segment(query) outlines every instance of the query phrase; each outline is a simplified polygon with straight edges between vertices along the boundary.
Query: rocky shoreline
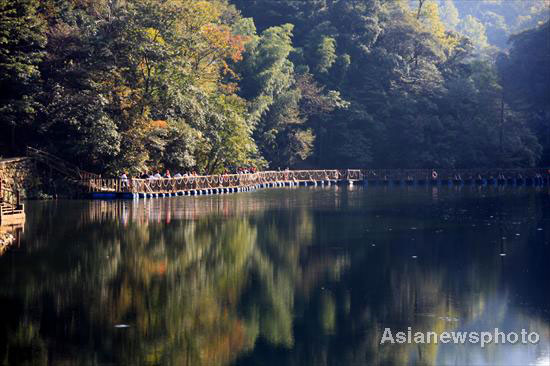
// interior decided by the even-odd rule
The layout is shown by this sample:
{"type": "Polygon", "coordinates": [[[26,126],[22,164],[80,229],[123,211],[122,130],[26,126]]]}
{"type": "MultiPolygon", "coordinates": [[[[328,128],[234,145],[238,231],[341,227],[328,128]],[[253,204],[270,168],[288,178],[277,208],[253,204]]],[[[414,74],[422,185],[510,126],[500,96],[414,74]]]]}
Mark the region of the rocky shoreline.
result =
{"type": "Polygon", "coordinates": [[[16,238],[12,233],[8,232],[1,233],[0,231],[0,255],[2,255],[8,248],[11,245],[15,242],[16,238]]]}

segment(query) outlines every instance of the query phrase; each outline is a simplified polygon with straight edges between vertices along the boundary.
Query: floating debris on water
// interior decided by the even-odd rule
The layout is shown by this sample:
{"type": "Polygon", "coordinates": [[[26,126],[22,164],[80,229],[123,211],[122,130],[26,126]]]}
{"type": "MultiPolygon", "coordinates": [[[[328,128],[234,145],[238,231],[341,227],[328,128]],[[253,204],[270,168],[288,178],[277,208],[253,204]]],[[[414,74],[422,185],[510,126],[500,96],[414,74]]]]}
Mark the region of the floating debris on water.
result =
{"type": "Polygon", "coordinates": [[[537,228],[537,231],[542,231],[544,229],[541,228],[537,228]]]}
{"type": "Polygon", "coordinates": [[[412,256],[413,259],[417,259],[417,256],[415,255],[412,256]]]}
{"type": "Polygon", "coordinates": [[[506,256],[506,253],[500,253],[499,255],[502,257],[506,256]]]}
{"type": "Polygon", "coordinates": [[[118,328],[128,328],[131,327],[127,324],[117,324],[113,327],[118,328]]]}
{"type": "Polygon", "coordinates": [[[443,320],[449,322],[458,322],[459,320],[458,318],[444,317],[440,317],[437,319],[443,320]]]}

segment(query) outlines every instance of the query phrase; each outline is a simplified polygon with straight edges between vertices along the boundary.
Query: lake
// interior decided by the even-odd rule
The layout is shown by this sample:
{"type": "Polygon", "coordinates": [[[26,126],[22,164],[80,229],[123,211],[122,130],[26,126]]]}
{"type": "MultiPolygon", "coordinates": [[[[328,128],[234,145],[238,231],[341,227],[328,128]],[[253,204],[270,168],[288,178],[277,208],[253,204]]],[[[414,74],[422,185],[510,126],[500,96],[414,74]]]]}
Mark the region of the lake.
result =
{"type": "Polygon", "coordinates": [[[19,243],[0,256],[0,365],[332,365],[550,365],[550,192],[548,188],[508,187],[336,187],[332,186],[271,189],[230,195],[168,198],[131,201],[77,201],[27,202],[27,221],[19,243]],[[540,336],[537,343],[472,344],[380,342],[386,330],[407,332],[409,328],[414,332],[512,332],[526,331],[540,336]]]}

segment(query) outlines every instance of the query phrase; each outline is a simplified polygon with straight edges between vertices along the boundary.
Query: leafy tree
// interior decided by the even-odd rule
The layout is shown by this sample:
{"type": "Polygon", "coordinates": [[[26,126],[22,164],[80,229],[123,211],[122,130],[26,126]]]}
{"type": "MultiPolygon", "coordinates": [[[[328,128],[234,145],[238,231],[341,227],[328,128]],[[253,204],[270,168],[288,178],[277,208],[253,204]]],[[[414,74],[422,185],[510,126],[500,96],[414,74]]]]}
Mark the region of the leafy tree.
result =
{"type": "Polygon", "coordinates": [[[547,165],[550,161],[550,58],[550,44],[547,39],[550,29],[550,22],[547,22],[537,28],[520,33],[511,38],[512,47],[509,55],[501,55],[499,60],[500,76],[503,82],[505,99],[515,110],[523,114],[528,121],[534,132],[539,136],[544,148],[543,163],[547,165]]]}
{"type": "Polygon", "coordinates": [[[512,37],[509,56],[500,55],[498,78],[493,57],[508,35],[548,19],[548,10],[532,1],[378,0],[210,0],[94,0],[28,0],[16,1],[0,1],[0,77],[1,145],[38,145],[92,170],[116,174],[168,169],[215,173],[241,165],[280,167],[416,167],[486,165],[535,165],[540,154],[537,138],[544,144],[546,163],[550,144],[547,96],[548,23],[512,37]]]}
{"type": "Polygon", "coordinates": [[[160,2],[149,0],[136,0],[127,2],[73,6],[55,15],[48,48],[52,55],[42,67],[49,72],[48,89],[44,119],[49,122],[43,128],[45,134],[56,140],[55,131],[74,130],[73,146],[58,145],[54,148],[63,155],[70,153],[89,166],[107,166],[112,172],[154,170],[168,168],[177,169],[199,169],[208,174],[219,170],[228,165],[252,164],[257,157],[254,143],[251,139],[251,126],[245,121],[243,105],[234,94],[233,71],[228,63],[241,61],[246,37],[233,33],[231,21],[238,16],[226,2],[186,0],[160,2]],[[67,96],[56,99],[55,89],[62,89],[67,96]],[[94,113],[87,112],[78,106],[85,103],[94,113]],[[64,106],[63,113],[55,115],[59,111],[58,104],[64,106]],[[67,43],[69,47],[56,47],[67,43]],[[176,153],[178,157],[172,157],[170,152],[176,153]]]}
{"type": "Polygon", "coordinates": [[[45,22],[38,12],[39,0],[23,0],[19,1],[1,0],[0,5],[0,136],[0,144],[8,145],[13,150],[20,150],[25,144],[25,136],[16,137],[16,130],[27,129],[33,121],[39,107],[36,96],[40,89],[40,73],[38,65],[44,56],[45,34],[45,22]]]}

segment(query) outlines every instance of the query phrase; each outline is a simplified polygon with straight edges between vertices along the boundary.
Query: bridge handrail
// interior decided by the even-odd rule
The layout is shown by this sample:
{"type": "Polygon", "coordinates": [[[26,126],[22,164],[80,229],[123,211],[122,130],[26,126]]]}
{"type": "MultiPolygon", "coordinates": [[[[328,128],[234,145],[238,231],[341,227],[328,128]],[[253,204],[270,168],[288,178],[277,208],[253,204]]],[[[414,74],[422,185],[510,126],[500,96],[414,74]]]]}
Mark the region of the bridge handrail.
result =
{"type": "MultiPolygon", "coordinates": [[[[90,192],[98,191],[115,192],[150,193],[171,193],[177,191],[217,188],[232,188],[265,183],[286,182],[340,181],[344,180],[351,181],[359,181],[367,179],[386,180],[391,180],[395,179],[404,180],[414,179],[419,180],[432,180],[434,169],[331,169],[324,170],[301,170],[267,171],[243,174],[230,174],[187,176],[167,178],[89,178],[84,181],[90,192]]],[[[517,178],[523,175],[537,176],[550,173],[540,168],[526,169],[446,169],[436,170],[438,179],[475,179],[479,173],[485,177],[502,178],[517,178]]]]}
{"type": "Polygon", "coordinates": [[[475,178],[479,176],[497,178],[500,176],[507,178],[529,175],[544,175],[549,173],[543,168],[480,168],[468,169],[464,168],[460,169],[435,169],[365,169],[361,170],[363,177],[369,179],[389,179],[387,180],[397,179],[406,180],[407,178],[416,179],[432,179],[432,175],[435,171],[438,179],[452,179],[459,178],[464,179],[475,178]]]}
{"type": "Polygon", "coordinates": [[[21,202],[20,192],[16,189],[8,188],[6,183],[0,180],[0,204],[5,204],[0,207],[0,215],[13,213],[14,211],[23,210],[23,205],[21,202]]]}
{"type": "Polygon", "coordinates": [[[171,192],[181,190],[220,188],[228,187],[233,188],[248,185],[267,183],[295,181],[307,181],[336,180],[347,179],[348,175],[342,174],[336,170],[291,170],[286,171],[265,171],[253,173],[241,174],[230,174],[187,176],[167,178],[89,178],[83,180],[88,187],[88,191],[127,192],[171,192]]]}
{"type": "Polygon", "coordinates": [[[100,175],[94,174],[81,169],[76,165],[45,151],[40,150],[29,146],[27,149],[27,155],[41,160],[41,161],[69,177],[81,180],[84,179],[91,179],[100,178],[100,175]]]}

